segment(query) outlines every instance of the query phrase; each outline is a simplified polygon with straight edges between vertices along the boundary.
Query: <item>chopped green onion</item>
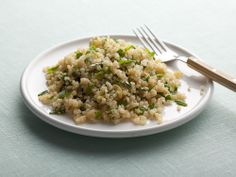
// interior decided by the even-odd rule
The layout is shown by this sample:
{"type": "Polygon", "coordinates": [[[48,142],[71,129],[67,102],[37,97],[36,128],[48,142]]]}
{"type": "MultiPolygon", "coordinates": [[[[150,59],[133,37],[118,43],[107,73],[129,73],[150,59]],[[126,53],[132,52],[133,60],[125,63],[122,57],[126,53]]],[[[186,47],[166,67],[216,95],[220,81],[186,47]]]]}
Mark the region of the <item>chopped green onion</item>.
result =
{"type": "Polygon", "coordinates": [[[150,50],[146,48],[145,51],[153,58],[155,54],[155,52],[151,52],[150,50]]]}
{"type": "Polygon", "coordinates": [[[59,66],[60,65],[56,65],[56,66],[48,68],[47,73],[48,71],[48,74],[54,73],[56,70],[57,72],[57,70],[59,66]]]}
{"type": "Polygon", "coordinates": [[[125,60],[121,59],[117,61],[119,62],[118,63],[121,65],[129,64],[135,61],[131,59],[129,59],[125,60]]]}
{"type": "Polygon", "coordinates": [[[42,92],[37,95],[40,96],[44,95],[48,93],[48,90],[46,90],[42,92]]]}
{"type": "Polygon", "coordinates": [[[120,57],[124,57],[125,56],[125,52],[121,49],[120,49],[116,52],[118,53],[120,57]]]}
{"type": "Polygon", "coordinates": [[[125,51],[127,51],[133,48],[134,50],[135,48],[135,46],[131,45],[129,46],[126,48],[125,47],[125,51]]]}
{"type": "Polygon", "coordinates": [[[188,104],[181,100],[175,100],[176,104],[178,104],[178,105],[186,107],[187,105],[188,104]]]}
{"type": "Polygon", "coordinates": [[[70,96],[71,92],[65,91],[67,90],[62,90],[58,95],[58,97],[62,99],[70,96]]]}
{"type": "Polygon", "coordinates": [[[74,54],[76,55],[76,59],[78,59],[84,54],[79,51],[78,51],[74,54]]]}
{"type": "Polygon", "coordinates": [[[102,115],[102,112],[100,111],[96,111],[95,113],[96,119],[101,119],[102,115]]]}

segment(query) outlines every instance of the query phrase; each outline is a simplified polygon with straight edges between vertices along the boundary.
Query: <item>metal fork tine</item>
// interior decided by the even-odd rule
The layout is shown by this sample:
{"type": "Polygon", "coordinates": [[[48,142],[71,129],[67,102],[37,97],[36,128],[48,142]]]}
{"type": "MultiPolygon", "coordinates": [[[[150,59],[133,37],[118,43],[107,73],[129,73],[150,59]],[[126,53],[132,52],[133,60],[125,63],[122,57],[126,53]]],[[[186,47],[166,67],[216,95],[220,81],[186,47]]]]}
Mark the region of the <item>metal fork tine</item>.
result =
{"type": "Polygon", "coordinates": [[[158,43],[163,49],[163,50],[167,52],[168,51],[168,47],[160,40],[158,38],[150,29],[150,28],[147,27],[147,25],[144,25],[147,29],[152,35],[156,41],[157,43],[158,41],[158,43]]]}
{"type": "Polygon", "coordinates": [[[162,47],[159,46],[156,41],[153,40],[153,37],[149,36],[151,35],[149,34],[148,33],[143,27],[140,27],[143,32],[145,33],[149,40],[149,41],[153,42],[152,43],[160,53],[166,52],[164,51],[163,51],[162,47]]]}
{"type": "Polygon", "coordinates": [[[155,48],[149,40],[149,39],[147,36],[146,38],[142,31],[137,28],[137,30],[143,38],[145,42],[152,50],[153,51],[158,55],[158,53],[161,53],[159,51],[155,49],[155,48]]]}
{"type": "Polygon", "coordinates": [[[140,41],[144,46],[145,48],[149,48],[141,37],[137,34],[135,30],[132,30],[133,32],[140,41]]]}

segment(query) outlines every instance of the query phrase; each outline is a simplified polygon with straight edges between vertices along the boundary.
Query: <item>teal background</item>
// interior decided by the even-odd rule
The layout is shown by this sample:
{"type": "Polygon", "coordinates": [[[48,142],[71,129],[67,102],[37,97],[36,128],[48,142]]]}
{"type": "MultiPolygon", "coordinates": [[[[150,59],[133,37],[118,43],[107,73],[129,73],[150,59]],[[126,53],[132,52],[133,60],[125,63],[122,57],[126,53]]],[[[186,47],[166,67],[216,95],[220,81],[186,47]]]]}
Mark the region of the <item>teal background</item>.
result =
{"type": "Polygon", "coordinates": [[[206,62],[231,74],[236,76],[236,19],[236,4],[234,0],[220,0],[216,1],[204,0],[198,0],[194,1],[184,0],[173,1],[169,0],[149,1],[105,0],[94,1],[90,0],[50,0],[24,0],[20,1],[6,0],[0,0],[0,97],[0,177],[53,177],[69,176],[94,177],[98,176],[105,177],[131,177],[141,176],[150,177],[163,176],[167,177],[176,176],[220,176],[236,176],[236,94],[216,84],[213,97],[206,109],[195,119],[184,125],[167,132],[145,137],[128,139],[106,139],[86,137],[62,131],[47,124],[40,120],[26,108],[20,95],[19,86],[21,73],[30,61],[39,53],[55,44],[75,38],[101,34],[131,34],[131,29],[142,24],[146,23],[164,39],[181,45],[203,58],[206,62]]]}

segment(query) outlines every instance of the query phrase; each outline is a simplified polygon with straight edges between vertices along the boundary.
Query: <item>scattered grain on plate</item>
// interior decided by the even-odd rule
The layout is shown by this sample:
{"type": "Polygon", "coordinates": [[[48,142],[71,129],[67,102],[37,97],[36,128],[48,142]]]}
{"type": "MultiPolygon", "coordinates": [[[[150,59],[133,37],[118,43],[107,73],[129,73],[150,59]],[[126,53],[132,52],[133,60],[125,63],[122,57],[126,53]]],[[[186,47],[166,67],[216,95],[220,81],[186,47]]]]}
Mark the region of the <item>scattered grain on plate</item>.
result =
{"type": "Polygon", "coordinates": [[[202,85],[200,87],[200,94],[201,96],[204,95],[205,91],[205,87],[206,86],[202,85]]]}
{"type": "Polygon", "coordinates": [[[181,110],[181,106],[177,106],[177,111],[180,112],[181,110]]]}
{"type": "Polygon", "coordinates": [[[174,74],[176,77],[177,78],[179,79],[182,78],[183,74],[181,71],[175,71],[174,74]]]}

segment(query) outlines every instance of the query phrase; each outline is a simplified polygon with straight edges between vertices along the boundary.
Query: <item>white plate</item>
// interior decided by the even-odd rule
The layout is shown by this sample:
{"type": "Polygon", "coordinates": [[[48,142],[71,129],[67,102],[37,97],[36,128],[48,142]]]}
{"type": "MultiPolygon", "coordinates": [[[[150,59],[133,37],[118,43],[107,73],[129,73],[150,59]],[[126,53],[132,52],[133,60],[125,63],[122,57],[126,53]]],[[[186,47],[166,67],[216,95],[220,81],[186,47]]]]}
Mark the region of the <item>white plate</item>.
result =
{"type": "MultiPolygon", "coordinates": [[[[176,104],[166,107],[163,113],[163,123],[159,124],[153,121],[149,121],[145,126],[135,125],[129,122],[123,123],[116,125],[110,125],[101,123],[93,124],[86,123],[86,124],[77,125],[66,115],[52,115],[48,114],[50,108],[39,102],[37,95],[43,90],[47,89],[45,82],[45,77],[42,71],[44,67],[52,65],[69,53],[76,50],[77,48],[88,47],[89,37],[88,38],[78,39],[63,43],[49,49],[39,55],[28,65],[23,74],[21,80],[21,92],[25,103],[31,111],[44,121],[63,130],[84,135],[100,137],[112,137],[116,138],[121,137],[134,137],[148,135],[168,130],[181,125],[189,121],[198,115],[206,106],[213,92],[213,85],[212,81],[194,71],[181,62],[174,62],[168,67],[171,69],[180,70],[185,74],[181,82],[180,91],[186,93],[188,106],[182,108],[180,112],[177,111],[176,104]],[[204,95],[200,96],[200,88],[203,85],[205,89],[204,95]],[[191,92],[187,91],[189,86],[191,87],[191,92]]],[[[181,55],[192,56],[196,56],[183,48],[167,42],[165,43],[177,53],[181,55]]],[[[122,35],[110,35],[111,37],[123,39],[136,44],[141,45],[138,39],[134,36],[122,35]]]]}

